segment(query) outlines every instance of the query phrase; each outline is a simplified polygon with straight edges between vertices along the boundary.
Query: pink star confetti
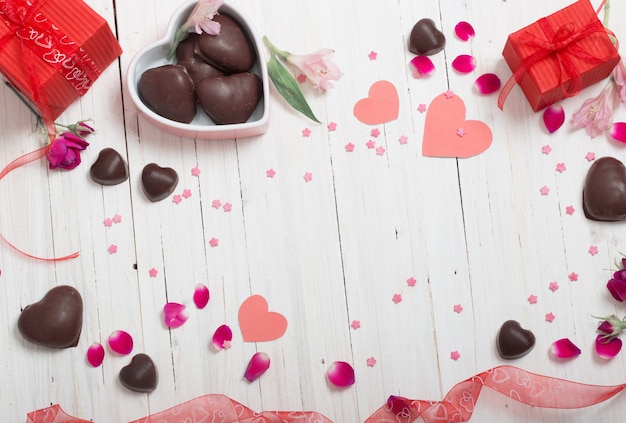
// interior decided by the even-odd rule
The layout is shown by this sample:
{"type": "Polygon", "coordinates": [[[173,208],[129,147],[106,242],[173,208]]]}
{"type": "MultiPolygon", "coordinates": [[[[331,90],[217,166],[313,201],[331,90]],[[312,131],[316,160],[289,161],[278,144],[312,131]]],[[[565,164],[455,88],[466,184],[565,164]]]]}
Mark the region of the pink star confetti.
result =
{"type": "Polygon", "coordinates": [[[544,186],[541,187],[540,190],[541,195],[545,196],[549,194],[550,190],[550,188],[544,185],[544,186]]]}
{"type": "Polygon", "coordinates": [[[376,364],[377,361],[376,360],[374,357],[370,357],[366,359],[367,366],[372,367],[376,364]]]}
{"type": "Polygon", "coordinates": [[[460,358],[460,354],[459,352],[455,350],[450,353],[450,358],[455,361],[456,361],[460,358]]]}
{"type": "Polygon", "coordinates": [[[232,204],[228,202],[227,202],[223,204],[223,211],[226,212],[230,212],[232,209],[232,204]]]}
{"type": "Polygon", "coordinates": [[[190,198],[192,195],[192,193],[190,189],[184,189],[182,193],[182,197],[184,197],[186,199],[190,198]]]}
{"type": "Polygon", "coordinates": [[[345,147],[346,152],[353,152],[355,147],[356,146],[352,143],[350,142],[346,144],[345,147]]]}
{"type": "Polygon", "coordinates": [[[305,182],[310,182],[312,179],[312,173],[310,172],[305,172],[303,178],[305,182]]]}
{"type": "Polygon", "coordinates": [[[457,304],[453,306],[453,311],[458,314],[462,312],[463,310],[463,308],[461,304],[457,304]]]}
{"type": "Polygon", "coordinates": [[[301,132],[303,137],[305,137],[305,138],[310,136],[311,132],[312,131],[308,128],[304,128],[301,132]]]}
{"type": "Polygon", "coordinates": [[[299,73],[296,78],[299,83],[303,83],[306,82],[307,78],[305,74],[299,73]]]}
{"type": "Polygon", "coordinates": [[[149,269],[148,274],[149,272],[149,277],[154,278],[158,275],[158,271],[157,269],[153,267],[154,268],[149,269]]]}
{"type": "Polygon", "coordinates": [[[571,215],[575,212],[575,208],[571,205],[570,205],[566,207],[566,214],[571,215]]]}
{"type": "Polygon", "coordinates": [[[172,200],[175,204],[179,204],[182,200],[182,199],[181,195],[177,194],[173,196],[172,200]]]}
{"type": "Polygon", "coordinates": [[[267,170],[266,171],[266,176],[269,178],[274,178],[274,177],[276,174],[275,170],[271,168],[267,170]]]}
{"type": "Polygon", "coordinates": [[[402,297],[401,294],[394,294],[392,298],[392,301],[397,304],[402,301],[402,297]]]}
{"type": "Polygon", "coordinates": [[[219,243],[219,240],[217,238],[213,237],[209,240],[209,245],[212,247],[217,247],[219,243]]]}
{"type": "Polygon", "coordinates": [[[589,254],[593,256],[597,254],[598,254],[599,250],[597,246],[595,245],[591,245],[588,250],[589,254]]]}
{"type": "Polygon", "coordinates": [[[212,207],[216,209],[220,208],[222,205],[221,201],[218,199],[214,199],[212,202],[212,207]]]}
{"type": "Polygon", "coordinates": [[[413,277],[409,277],[406,282],[409,287],[414,287],[416,284],[416,279],[413,277]]]}
{"type": "Polygon", "coordinates": [[[231,348],[232,345],[230,340],[224,340],[222,344],[222,348],[224,349],[228,349],[231,348]]]}
{"type": "Polygon", "coordinates": [[[538,297],[536,295],[532,294],[528,297],[528,302],[531,304],[535,304],[537,303],[538,297]]]}
{"type": "Polygon", "coordinates": [[[557,163],[556,167],[556,171],[558,171],[560,173],[564,172],[566,169],[566,165],[563,163],[557,163]]]}
{"type": "Polygon", "coordinates": [[[115,254],[116,253],[118,249],[117,245],[113,244],[112,244],[108,247],[107,251],[111,254],[115,254]]]}
{"type": "Polygon", "coordinates": [[[444,92],[444,96],[448,99],[453,98],[455,95],[453,91],[452,90],[448,90],[444,92]]]}
{"type": "Polygon", "coordinates": [[[401,135],[398,140],[401,145],[406,145],[408,142],[408,137],[405,135],[401,135]]]}
{"type": "Polygon", "coordinates": [[[121,223],[122,219],[122,216],[119,214],[115,214],[112,219],[114,223],[121,223]]]}
{"type": "Polygon", "coordinates": [[[105,218],[103,222],[104,226],[107,227],[111,227],[113,224],[113,220],[110,218],[105,218]]]}
{"type": "Polygon", "coordinates": [[[545,315],[545,320],[550,323],[552,323],[554,321],[555,317],[555,315],[551,312],[550,312],[545,315]]]}
{"type": "Polygon", "coordinates": [[[462,137],[465,135],[465,129],[461,127],[459,128],[458,128],[456,132],[457,136],[462,137]]]}
{"type": "Polygon", "coordinates": [[[377,52],[373,51],[371,51],[368,55],[369,60],[372,61],[376,60],[377,58],[377,52]]]}
{"type": "Polygon", "coordinates": [[[574,272],[571,272],[568,276],[569,280],[573,282],[578,281],[578,274],[574,272]]]}
{"type": "Polygon", "coordinates": [[[366,144],[367,148],[370,149],[374,149],[376,145],[374,141],[372,140],[368,140],[366,144]]]}
{"type": "Polygon", "coordinates": [[[426,104],[422,103],[420,103],[417,108],[417,111],[421,113],[424,113],[427,109],[427,108],[426,104]]]}
{"type": "Polygon", "coordinates": [[[380,156],[384,155],[385,151],[385,148],[381,146],[380,146],[375,149],[377,155],[380,156]]]}
{"type": "Polygon", "coordinates": [[[552,147],[551,149],[550,145],[545,145],[541,147],[542,154],[548,155],[552,151],[552,147]]]}
{"type": "Polygon", "coordinates": [[[370,133],[373,138],[377,138],[380,134],[380,130],[377,128],[375,128],[371,130],[371,133],[370,133]]]}
{"type": "Polygon", "coordinates": [[[595,157],[595,153],[591,152],[589,152],[585,155],[585,159],[590,162],[595,160],[596,156],[595,157]]]}
{"type": "Polygon", "coordinates": [[[553,292],[557,291],[559,289],[559,285],[557,281],[551,281],[549,285],[549,289],[553,292]]]}
{"type": "Polygon", "coordinates": [[[356,330],[357,328],[358,330],[361,326],[361,324],[359,320],[353,320],[351,323],[351,327],[356,330]]]}
{"type": "Polygon", "coordinates": [[[337,126],[337,123],[333,122],[329,122],[327,126],[327,129],[332,132],[336,130],[337,126]]]}
{"type": "Polygon", "coordinates": [[[196,166],[191,169],[191,172],[192,176],[199,176],[201,172],[200,168],[196,166]]]}

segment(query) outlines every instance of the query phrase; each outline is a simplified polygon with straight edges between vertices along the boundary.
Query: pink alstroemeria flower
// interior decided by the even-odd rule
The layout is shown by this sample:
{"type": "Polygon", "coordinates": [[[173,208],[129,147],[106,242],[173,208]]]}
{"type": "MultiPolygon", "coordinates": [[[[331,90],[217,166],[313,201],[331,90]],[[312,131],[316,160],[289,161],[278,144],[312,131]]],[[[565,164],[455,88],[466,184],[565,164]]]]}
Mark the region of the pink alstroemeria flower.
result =
{"type": "Polygon", "coordinates": [[[580,108],[573,116],[574,128],[584,128],[586,133],[592,138],[599,136],[611,126],[612,115],[616,90],[614,84],[610,82],[597,97],[591,98],[584,101],[580,108]]]}
{"type": "Polygon", "coordinates": [[[46,156],[49,163],[49,168],[52,169],[60,168],[70,170],[78,166],[81,162],[80,151],[84,151],[89,144],[82,138],[71,132],[64,132],[52,142],[48,153],[46,156]]]}
{"type": "Polygon", "coordinates": [[[223,5],[224,0],[199,0],[197,4],[182,27],[184,31],[190,32],[193,28],[197,34],[202,34],[203,31],[208,34],[213,35],[219,35],[221,28],[221,24],[212,20],[218,13],[219,8],[223,5]]]}
{"type": "Polygon", "coordinates": [[[340,80],[342,74],[338,66],[331,61],[330,57],[335,51],[328,48],[324,48],[313,53],[304,55],[292,54],[288,54],[286,58],[287,62],[293,65],[302,71],[307,78],[311,81],[318,92],[324,92],[333,87],[332,81],[340,80]]]}
{"type": "Polygon", "coordinates": [[[613,70],[612,77],[616,84],[619,97],[621,103],[626,103],[626,68],[622,60],[620,60],[617,65],[613,70]]]}

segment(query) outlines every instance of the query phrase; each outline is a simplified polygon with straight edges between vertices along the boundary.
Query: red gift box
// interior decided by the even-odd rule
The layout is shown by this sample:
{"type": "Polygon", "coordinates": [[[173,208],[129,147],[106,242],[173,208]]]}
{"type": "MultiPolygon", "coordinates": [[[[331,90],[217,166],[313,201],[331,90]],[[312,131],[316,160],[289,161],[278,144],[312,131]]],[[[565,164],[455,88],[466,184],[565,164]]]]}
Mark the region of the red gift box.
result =
{"type": "Polygon", "coordinates": [[[0,71],[8,81],[37,107],[45,122],[50,125],[74,100],[85,94],[106,67],[123,53],[120,46],[105,20],[81,0],[0,0],[0,71]]]}
{"type": "Polygon", "coordinates": [[[599,20],[589,0],[581,0],[524,28],[509,35],[502,54],[513,73],[512,77],[502,89],[498,102],[501,109],[507,96],[515,83],[519,84],[534,111],[538,111],[566,97],[574,96],[583,89],[609,76],[620,59],[617,49],[609,37],[608,31],[599,20]]]}

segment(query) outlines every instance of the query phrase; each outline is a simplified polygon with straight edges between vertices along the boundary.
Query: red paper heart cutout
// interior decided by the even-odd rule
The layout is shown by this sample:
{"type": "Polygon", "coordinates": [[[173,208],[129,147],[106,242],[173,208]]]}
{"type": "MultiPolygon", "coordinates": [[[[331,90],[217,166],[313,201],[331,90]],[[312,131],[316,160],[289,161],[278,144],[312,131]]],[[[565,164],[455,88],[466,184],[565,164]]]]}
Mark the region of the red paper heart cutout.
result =
{"type": "Polygon", "coordinates": [[[287,326],[287,320],[282,314],[275,312],[270,312],[266,299],[260,295],[254,295],[247,298],[240,306],[238,315],[240,327],[244,341],[249,342],[260,342],[271,341],[279,338],[286,332],[287,326]]]}
{"type": "Polygon", "coordinates": [[[399,100],[396,87],[389,81],[381,80],[373,83],[369,90],[368,97],[358,100],[354,106],[353,113],[358,120],[366,124],[372,125],[376,125],[388,122],[398,118],[399,110],[399,100]]]}
{"type": "Polygon", "coordinates": [[[475,120],[465,120],[466,110],[463,100],[458,95],[443,94],[436,97],[429,106],[426,117],[422,150],[423,156],[438,157],[450,157],[467,158],[482,153],[492,144],[492,133],[490,129],[484,122],[475,120]]]}

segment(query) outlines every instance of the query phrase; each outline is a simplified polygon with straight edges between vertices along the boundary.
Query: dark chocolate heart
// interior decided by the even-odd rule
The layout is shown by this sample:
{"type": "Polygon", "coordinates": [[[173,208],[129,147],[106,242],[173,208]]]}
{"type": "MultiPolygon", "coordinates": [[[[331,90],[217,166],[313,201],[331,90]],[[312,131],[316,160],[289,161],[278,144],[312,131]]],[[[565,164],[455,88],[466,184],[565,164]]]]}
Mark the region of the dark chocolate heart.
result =
{"type": "Polygon", "coordinates": [[[254,74],[245,72],[222,77],[213,78],[202,80],[196,88],[196,93],[199,103],[202,108],[216,124],[230,124],[243,123],[247,121],[255,109],[262,97],[262,82],[258,76],[254,74]]]}
{"type": "Polygon", "coordinates": [[[214,17],[213,21],[220,23],[220,33],[217,35],[208,34],[203,32],[198,38],[196,45],[196,53],[200,56],[207,62],[228,74],[243,72],[250,70],[257,60],[256,53],[254,46],[244,31],[241,25],[228,15],[223,13],[214,17]]]}
{"type": "Polygon", "coordinates": [[[143,190],[146,196],[150,201],[155,202],[162,200],[171,194],[175,189],[178,183],[178,176],[176,171],[167,167],[161,167],[153,162],[144,167],[141,178],[143,190]]]}
{"type": "Polygon", "coordinates": [[[583,188],[583,210],[586,217],[591,220],[600,221],[618,221],[626,219],[626,168],[622,162],[612,157],[603,157],[596,160],[589,169],[583,188]]]}
{"type": "Polygon", "coordinates": [[[413,27],[410,36],[408,45],[409,51],[417,55],[432,55],[441,51],[445,46],[445,36],[435,25],[434,20],[427,18],[425,18],[418,21],[413,27]]]}
{"type": "Polygon", "coordinates": [[[129,364],[121,369],[119,373],[119,379],[122,385],[128,389],[136,392],[147,393],[154,391],[156,389],[158,382],[158,375],[156,367],[153,361],[148,355],[141,353],[134,355],[129,364]]]}
{"type": "Polygon", "coordinates": [[[100,184],[109,186],[121,183],[128,179],[129,175],[128,167],[125,161],[117,151],[111,148],[104,148],[99,154],[97,159],[91,167],[90,170],[90,176],[93,181],[100,184]]]}
{"type": "Polygon", "coordinates": [[[535,344],[535,335],[530,331],[522,328],[518,322],[513,320],[508,320],[502,325],[497,338],[497,348],[501,358],[509,360],[519,358],[524,356],[532,350],[535,344]]]}
{"type": "Polygon", "coordinates": [[[83,315],[83,302],[80,293],[72,286],[61,285],[49,290],[40,301],[26,306],[22,311],[18,319],[18,330],[26,340],[36,344],[52,348],[60,348],[75,347],[78,343],[81,334],[83,315]]]}
{"type": "Polygon", "coordinates": [[[176,51],[177,64],[184,66],[195,84],[206,78],[210,78],[223,75],[223,73],[215,67],[209,64],[203,59],[195,53],[195,47],[199,35],[191,32],[188,37],[179,44],[176,51]]]}
{"type": "Polygon", "coordinates": [[[189,123],[194,117],[196,113],[196,104],[194,92],[194,83],[184,66],[168,64],[146,70],[141,76],[138,85],[138,91],[141,98],[144,103],[157,114],[168,119],[183,123],[189,123]]]}

